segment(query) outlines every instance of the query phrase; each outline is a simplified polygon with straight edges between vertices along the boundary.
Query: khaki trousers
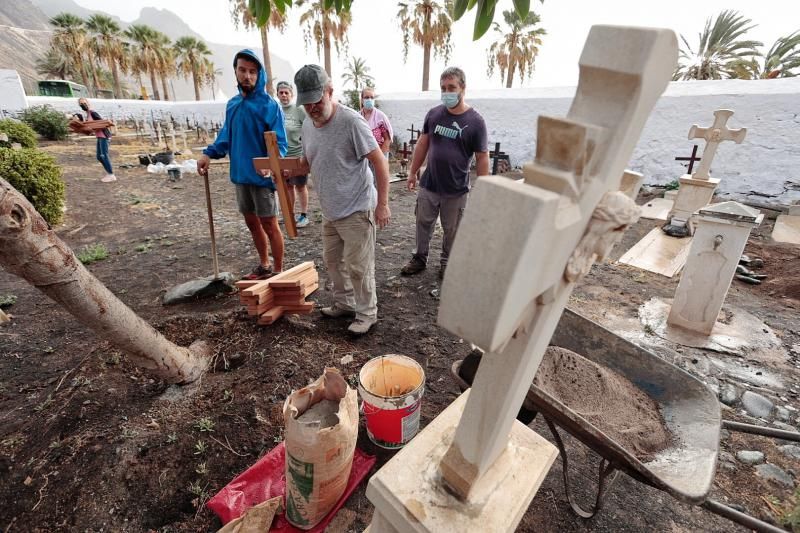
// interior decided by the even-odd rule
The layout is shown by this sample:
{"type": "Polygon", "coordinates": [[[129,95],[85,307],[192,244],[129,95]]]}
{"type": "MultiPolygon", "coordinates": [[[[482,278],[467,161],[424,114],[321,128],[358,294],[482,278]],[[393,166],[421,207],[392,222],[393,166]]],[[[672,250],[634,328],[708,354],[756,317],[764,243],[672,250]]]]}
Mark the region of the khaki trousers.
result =
{"type": "Polygon", "coordinates": [[[359,211],[339,220],[323,219],[323,260],[333,283],[335,304],[340,308],[355,311],[357,318],[372,319],[377,318],[377,299],[375,281],[375,253],[376,227],[374,219],[374,211],[359,211]]]}

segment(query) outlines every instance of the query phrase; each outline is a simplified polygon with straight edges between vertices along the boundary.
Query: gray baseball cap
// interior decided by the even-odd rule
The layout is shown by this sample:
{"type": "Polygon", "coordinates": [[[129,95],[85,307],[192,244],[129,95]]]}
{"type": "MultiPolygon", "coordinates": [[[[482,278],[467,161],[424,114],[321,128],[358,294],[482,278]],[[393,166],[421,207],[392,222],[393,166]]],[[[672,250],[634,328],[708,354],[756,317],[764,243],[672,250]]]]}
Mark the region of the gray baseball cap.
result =
{"type": "Polygon", "coordinates": [[[318,65],[305,65],[295,74],[294,81],[297,88],[297,105],[311,104],[319,102],[322,98],[324,88],[329,79],[328,75],[323,68],[318,65]]]}

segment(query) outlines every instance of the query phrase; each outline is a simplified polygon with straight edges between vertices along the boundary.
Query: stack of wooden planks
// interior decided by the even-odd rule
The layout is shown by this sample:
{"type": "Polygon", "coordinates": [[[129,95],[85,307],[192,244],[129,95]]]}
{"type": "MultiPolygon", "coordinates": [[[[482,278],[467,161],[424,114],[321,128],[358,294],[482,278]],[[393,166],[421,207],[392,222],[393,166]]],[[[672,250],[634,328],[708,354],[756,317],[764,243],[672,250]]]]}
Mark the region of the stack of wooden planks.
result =
{"type": "Polygon", "coordinates": [[[268,279],[255,281],[243,280],[236,283],[240,296],[240,302],[246,306],[249,315],[258,316],[258,324],[263,325],[272,324],[284,314],[307,314],[313,312],[314,302],[306,302],[305,298],[315,291],[319,285],[319,275],[312,261],[307,261],[268,279]]]}

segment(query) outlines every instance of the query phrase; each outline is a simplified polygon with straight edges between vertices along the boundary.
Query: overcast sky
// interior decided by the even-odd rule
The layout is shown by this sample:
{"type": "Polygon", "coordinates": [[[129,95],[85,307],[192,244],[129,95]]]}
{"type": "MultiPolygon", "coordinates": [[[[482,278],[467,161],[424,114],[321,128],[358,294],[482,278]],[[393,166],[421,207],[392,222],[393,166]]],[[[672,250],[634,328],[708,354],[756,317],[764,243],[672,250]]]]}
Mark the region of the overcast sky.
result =
{"type": "MultiPolygon", "coordinates": [[[[685,36],[694,48],[707,19],[726,9],[737,10],[758,25],[747,35],[752,39],[764,42],[767,49],[778,38],[800,29],[800,1],[759,0],[546,0],[543,5],[534,0],[531,4],[548,34],[544,37],[532,79],[526,79],[522,86],[548,86],[571,85],[577,82],[577,63],[585,37],[593,24],[610,24],[665,27],[685,36]]],[[[402,34],[396,16],[397,0],[354,0],[353,5],[353,21],[349,34],[349,55],[364,58],[381,92],[417,91],[421,89],[422,48],[411,47],[406,65],[402,60],[402,34]]],[[[168,9],[179,15],[196,31],[212,42],[260,47],[259,33],[233,29],[228,0],[76,0],[81,6],[106,11],[127,21],[134,20],[143,6],[153,6],[168,9]]],[[[501,84],[498,71],[489,79],[486,73],[486,51],[495,39],[495,32],[491,30],[478,42],[471,41],[474,9],[454,25],[452,37],[454,51],[449,63],[466,69],[468,89],[499,88],[501,84]]],[[[301,28],[298,23],[300,9],[294,8],[290,16],[290,27],[285,34],[270,33],[271,52],[287,59],[295,69],[307,63],[323,63],[313,48],[306,51],[301,28]]],[[[338,83],[348,57],[343,54],[334,58],[334,81],[338,83]]],[[[432,60],[432,88],[437,88],[439,72],[446,66],[442,59],[432,60]]],[[[496,21],[503,21],[499,10],[512,8],[513,0],[500,0],[496,21]]]]}

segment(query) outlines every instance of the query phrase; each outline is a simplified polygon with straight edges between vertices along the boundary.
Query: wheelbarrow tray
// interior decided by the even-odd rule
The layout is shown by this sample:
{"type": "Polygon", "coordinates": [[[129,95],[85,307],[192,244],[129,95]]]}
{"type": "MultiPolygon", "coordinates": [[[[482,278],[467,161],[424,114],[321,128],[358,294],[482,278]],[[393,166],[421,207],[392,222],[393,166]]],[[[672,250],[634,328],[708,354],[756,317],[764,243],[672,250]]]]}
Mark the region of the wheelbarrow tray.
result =
{"type": "MultiPolygon", "coordinates": [[[[525,401],[526,407],[542,414],[610,462],[613,466],[638,480],[668,493],[677,499],[692,504],[699,504],[704,501],[713,481],[719,448],[719,434],[721,426],[721,414],[716,395],[696,378],[652,353],[616,335],[594,322],[566,308],[551,341],[551,345],[568,349],[625,377],[657,402],[672,437],[671,445],[644,464],[630,452],[577,413],[532,383],[525,401]]],[[[461,361],[456,361],[451,370],[462,387],[468,386],[458,374],[461,361]]]]}

